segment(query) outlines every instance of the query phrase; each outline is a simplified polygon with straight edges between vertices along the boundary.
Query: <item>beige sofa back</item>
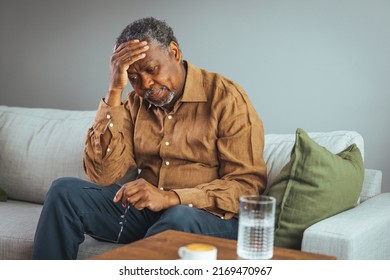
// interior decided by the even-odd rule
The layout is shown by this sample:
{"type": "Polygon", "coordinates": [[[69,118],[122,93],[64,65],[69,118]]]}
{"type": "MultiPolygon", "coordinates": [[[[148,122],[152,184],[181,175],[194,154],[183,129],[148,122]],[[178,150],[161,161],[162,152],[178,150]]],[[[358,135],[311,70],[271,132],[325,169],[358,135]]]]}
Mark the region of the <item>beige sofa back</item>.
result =
{"type": "Polygon", "coordinates": [[[87,130],[92,124],[96,111],[70,111],[54,109],[43,109],[0,106],[0,188],[4,189],[10,199],[39,203],[43,203],[45,195],[54,179],[64,176],[73,176],[85,178],[82,163],[82,155],[85,137],[87,130]]]}

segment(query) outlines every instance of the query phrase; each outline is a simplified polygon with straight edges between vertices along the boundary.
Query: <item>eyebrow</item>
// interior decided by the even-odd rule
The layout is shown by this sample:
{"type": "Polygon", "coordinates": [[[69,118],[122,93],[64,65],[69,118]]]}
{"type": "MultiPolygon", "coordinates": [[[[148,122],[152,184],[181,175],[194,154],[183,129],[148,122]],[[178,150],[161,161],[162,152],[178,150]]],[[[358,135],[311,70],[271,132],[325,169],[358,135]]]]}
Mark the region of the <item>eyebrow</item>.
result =
{"type": "MultiPolygon", "coordinates": [[[[152,64],[153,60],[151,57],[149,60],[147,60],[140,65],[139,70],[141,71],[145,71],[145,69],[150,67],[150,64],[152,64]]],[[[137,74],[137,72],[129,71],[130,67],[127,72],[129,73],[127,74],[137,74]]]]}

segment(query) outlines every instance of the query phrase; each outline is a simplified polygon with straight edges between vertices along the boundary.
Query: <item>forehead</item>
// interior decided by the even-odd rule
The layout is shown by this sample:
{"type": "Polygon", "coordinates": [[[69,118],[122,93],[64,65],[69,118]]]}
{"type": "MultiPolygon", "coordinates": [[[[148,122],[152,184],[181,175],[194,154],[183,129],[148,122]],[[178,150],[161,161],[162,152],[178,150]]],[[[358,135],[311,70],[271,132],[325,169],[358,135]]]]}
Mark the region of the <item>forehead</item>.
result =
{"type": "Polygon", "coordinates": [[[169,56],[166,50],[161,46],[157,44],[152,42],[148,42],[149,49],[145,52],[147,56],[143,59],[136,61],[133,65],[129,67],[129,71],[127,72],[137,72],[142,71],[151,66],[152,64],[166,62],[169,56]]]}

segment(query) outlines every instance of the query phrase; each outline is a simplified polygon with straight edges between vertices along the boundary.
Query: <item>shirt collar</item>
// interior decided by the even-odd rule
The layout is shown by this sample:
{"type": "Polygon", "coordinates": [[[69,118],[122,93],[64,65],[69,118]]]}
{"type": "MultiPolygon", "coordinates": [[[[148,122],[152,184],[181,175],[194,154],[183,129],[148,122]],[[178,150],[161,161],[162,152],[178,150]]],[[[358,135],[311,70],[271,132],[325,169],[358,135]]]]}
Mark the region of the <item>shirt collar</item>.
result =
{"type": "Polygon", "coordinates": [[[194,66],[187,61],[185,61],[187,65],[187,71],[186,78],[183,95],[180,101],[183,102],[207,102],[207,98],[203,85],[203,77],[202,73],[200,69],[194,66]]]}
{"type": "MultiPolygon", "coordinates": [[[[177,101],[178,103],[189,102],[207,102],[207,98],[206,93],[203,86],[203,77],[201,69],[194,66],[187,61],[185,61],[187,68],[186,79],[184,87],[184,91],[182,97],[177,101]]],[[[147,110],[156,107],[149,103],[148,104],[147,110]]]]}

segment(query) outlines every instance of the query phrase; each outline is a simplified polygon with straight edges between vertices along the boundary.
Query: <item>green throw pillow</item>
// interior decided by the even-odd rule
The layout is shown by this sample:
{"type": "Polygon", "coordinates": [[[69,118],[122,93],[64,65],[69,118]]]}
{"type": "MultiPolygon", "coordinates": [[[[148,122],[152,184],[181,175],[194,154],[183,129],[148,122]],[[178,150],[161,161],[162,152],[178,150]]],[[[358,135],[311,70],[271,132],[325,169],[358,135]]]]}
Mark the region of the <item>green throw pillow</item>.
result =
{"type": "Polygon", "coordinates": [[[312,140],[303,129],[297,129],[295,144],[292,150],[290,162],[284,166],[267,194],[276,198],[275,239],[275,246],[296,249],[300,249],[304,230],[313,224],[319,221],[353,207],[356,205],[361,192],[364,176],[364,167],[361,154],[357,146],[353,144],[343,151],[337,154],[332,153],[312,140]]]}
{"type": "Polygon", "coordinates": [[[7,201],[7,195],[4,190],[3,191],[0,187],[0,202],[3,201],[1,202],[7,201]]]}

